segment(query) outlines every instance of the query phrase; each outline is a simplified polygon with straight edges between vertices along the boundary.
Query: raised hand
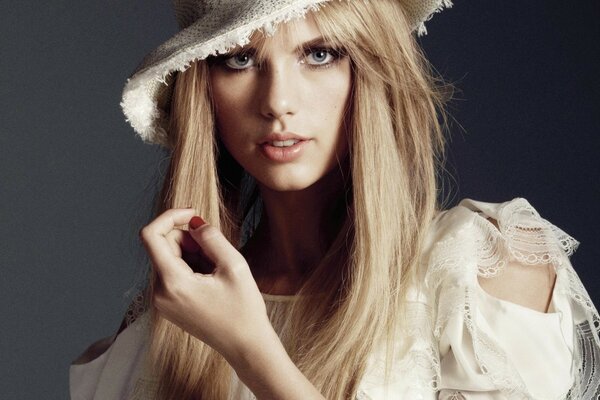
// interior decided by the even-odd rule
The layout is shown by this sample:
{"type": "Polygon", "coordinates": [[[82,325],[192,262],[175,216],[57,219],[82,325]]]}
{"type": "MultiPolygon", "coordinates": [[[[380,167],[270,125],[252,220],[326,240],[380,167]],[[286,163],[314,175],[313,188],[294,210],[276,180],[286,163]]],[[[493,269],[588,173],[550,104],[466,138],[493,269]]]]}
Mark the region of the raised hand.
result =
{"type": "Polygon", "coordinates": [[[255,282],[245,259],[228,241],[216,227],[204,223],[199,217],[193,217],[196,211],[192,209],[171,209],[166,211],[140,231],[140,236],[159,278],[158,284],[154,291],[153,304],[164,317],[206,343],[224,356],[230,363],[251,352],[257,347],[261,347],[274,338],[274,332],[267,315],[264,301],[255,282]],[[196,273],[184,259],[185,253],[192,253],[192,258],[205,257],[214,268],[210,274],[196,273]],[[189,223],[190,227],[189,232],[176,227],[189,223]]]}

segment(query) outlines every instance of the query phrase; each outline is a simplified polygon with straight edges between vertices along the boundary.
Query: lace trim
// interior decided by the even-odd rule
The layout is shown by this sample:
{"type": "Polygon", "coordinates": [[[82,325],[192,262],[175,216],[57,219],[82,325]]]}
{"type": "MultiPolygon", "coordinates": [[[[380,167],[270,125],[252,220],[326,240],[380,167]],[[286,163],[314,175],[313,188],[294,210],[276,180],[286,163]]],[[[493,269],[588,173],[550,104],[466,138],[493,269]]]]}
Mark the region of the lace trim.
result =
{"type": "Polygon", "coordinates": [[[130,326],[134,322],[143,314],[148,310],[148,305],[145,299],[144,292],[138,292],[134,297],[131,302],[125,313],[124,319],[125,317],[126,326],[130,326]]]}
{"type": "Polygon", "coordinates": [[[417,389],[421,390],[425,389],[431,393],[435,393],[438,388],[438,382],[437,377],[440,376],[440,359],[437,343],[434,339],[432,322],[433,318],[431,307],[424,303],[416,302],[407,304],[406,313],[406,324],[400,332],[402,338],[408,338],[411,348],[407,353],[400,364],[400,369],[401,373],[397,378],[408,382],[407,389],[417,389]]]}
{"type": "Polygon", "coordinates": [[[594,330],[590,326],[588,320],[576,326],[576,331],[577,345],[575,349],[575,359],[580,361],[575,364],[577,369],[576,380],[573,386],[567,396],[567,400],[590,399],[600,399],[600,375],[599,371],[600,349],[596,342],[594,330]]]}
{"type": "Polygon", "coordinates": [[[450,393],[448,397],[445,398],[445,400],[466,400],[464,396],[459,392],[457,391],[453,391],[455,392],[450,393]]]}
{"type": "Polygon", "coordinates": [[[533,207],[524,199],[516,199],[501,208],[498,218],[498,229],[488,220],[484,218],[477,218],[474,222],[482,236],[477,239],[478,273],[481,277],[489,278],[499,275],[506,265],[506,260],[512,257],[522,264],[529,265],[536,265],[551,264],[558,268],[562,266],[566,256],[571,256],[579,245],[578,241],[541,217],[533,207]]]}

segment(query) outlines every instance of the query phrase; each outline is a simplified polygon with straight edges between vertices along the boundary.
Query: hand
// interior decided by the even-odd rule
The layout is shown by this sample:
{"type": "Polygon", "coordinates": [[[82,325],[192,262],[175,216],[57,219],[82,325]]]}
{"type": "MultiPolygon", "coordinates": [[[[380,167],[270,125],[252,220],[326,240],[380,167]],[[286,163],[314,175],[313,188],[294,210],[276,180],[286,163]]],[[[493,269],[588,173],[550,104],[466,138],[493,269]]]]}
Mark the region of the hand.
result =
{"type": "Polygon", "coordinates": [[[244,257],[231,245],[218,229],[208,224],[186,231],[175,227],[189,223],[196,211],[192,209],[171,209],[166,211],[140,231],[140,237],[148,252],[159,279],[152,301],[157,310],[167,319],[201,340],[216,350],[230,362],[234,362],[257,347],[276,337],[267,315],[265,304],[244,257]],[[211,274],[196,273],[183,259],[185,251],[202,255],[215,266],[211,274]]]}

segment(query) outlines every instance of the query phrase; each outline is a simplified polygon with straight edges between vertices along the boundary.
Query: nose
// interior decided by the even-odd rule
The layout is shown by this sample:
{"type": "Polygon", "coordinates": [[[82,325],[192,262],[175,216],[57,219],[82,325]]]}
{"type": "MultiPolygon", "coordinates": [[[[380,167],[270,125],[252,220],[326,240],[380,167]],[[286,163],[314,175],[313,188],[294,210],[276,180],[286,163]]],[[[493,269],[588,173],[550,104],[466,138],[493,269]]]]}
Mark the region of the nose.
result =
{"type": "Polygon", "coordinates": [[[262,74],[261,84],[260,111],[265,118],[272,119],[282,119],[287,116],[292,116],[298,112],[298,102],[296,97],[299,93],[294,87],[299,77],[295,77],[291,68],[284,65],[276,65],[264,70],[262,74]]]}

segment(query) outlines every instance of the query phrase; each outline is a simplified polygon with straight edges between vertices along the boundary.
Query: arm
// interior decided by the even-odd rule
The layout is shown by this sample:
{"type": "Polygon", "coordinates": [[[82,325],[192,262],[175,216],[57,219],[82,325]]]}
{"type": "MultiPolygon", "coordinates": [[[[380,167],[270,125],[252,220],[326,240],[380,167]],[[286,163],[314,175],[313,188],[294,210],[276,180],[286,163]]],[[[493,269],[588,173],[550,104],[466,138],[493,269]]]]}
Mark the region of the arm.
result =
{"type": "Polygon", "coordinates": [[[299,370],[289,357],[275,332],[272,331],[271,339],[265,338],[262,346],[255,346],[248,349],[244,354],[240,354],[236,359],[227,360],[235,370],[238,376],[259,399],[289,400],[324,399],[317,389],[313,386],[299,370]]]}
{"type": "Polygon", "coordinates": [[[153,304],[164,317],[215,349],[229,362],[241,379],[259,399],[324,399],[292,362],[272,327],[268,318],[264,301],[243,256],[228,242],[218,229],[207,224],[194,224],[195,220],[189,221],[196,212],[192,209],[171,209],[162,214],[139,232],[161,282],[154,292],[153,304]],[[197,274],[182,258],[183,251],[200,253],[207,258],[214,267],[212,274],[197,274]],[[175,228],[190,222],[189,232],[175,228]]]}

